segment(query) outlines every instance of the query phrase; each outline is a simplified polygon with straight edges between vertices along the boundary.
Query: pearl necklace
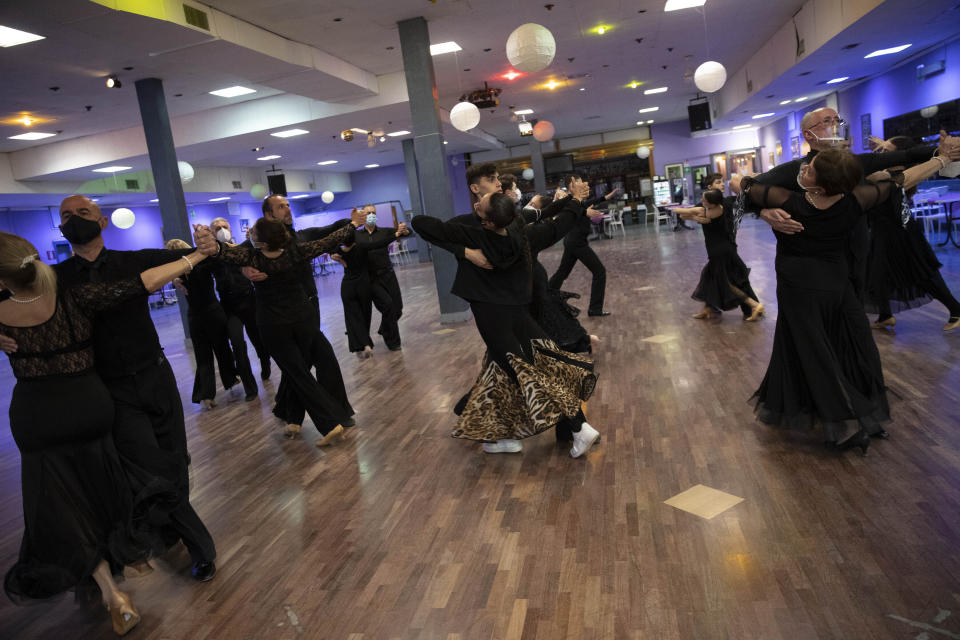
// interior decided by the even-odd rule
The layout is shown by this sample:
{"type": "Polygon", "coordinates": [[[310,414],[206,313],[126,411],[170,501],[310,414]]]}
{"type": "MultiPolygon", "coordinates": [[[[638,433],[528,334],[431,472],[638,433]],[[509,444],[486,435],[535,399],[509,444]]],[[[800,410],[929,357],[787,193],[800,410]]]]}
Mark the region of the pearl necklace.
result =
{"type": "Polygon", "coordinates": [[[13,302],[21,304],[27,304],[32,303],[38,300],[43,297],[43,293],[33,298],[27,299],[19,299],[13,296],[9,298],[13,302]]]}

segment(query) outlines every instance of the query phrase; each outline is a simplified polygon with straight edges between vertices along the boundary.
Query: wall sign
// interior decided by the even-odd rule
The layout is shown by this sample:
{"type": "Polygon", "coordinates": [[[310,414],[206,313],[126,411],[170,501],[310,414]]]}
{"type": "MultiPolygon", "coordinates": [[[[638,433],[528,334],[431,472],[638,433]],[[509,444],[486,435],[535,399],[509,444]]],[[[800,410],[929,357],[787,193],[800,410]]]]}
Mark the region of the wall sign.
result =
{"type": "Polygon", "coordinates": [[[872,134],[871,114],[869,113],[861,115],[861,133],[862,149],[868,151],[871,149],[870,142],[870,138],[872,134]]]}

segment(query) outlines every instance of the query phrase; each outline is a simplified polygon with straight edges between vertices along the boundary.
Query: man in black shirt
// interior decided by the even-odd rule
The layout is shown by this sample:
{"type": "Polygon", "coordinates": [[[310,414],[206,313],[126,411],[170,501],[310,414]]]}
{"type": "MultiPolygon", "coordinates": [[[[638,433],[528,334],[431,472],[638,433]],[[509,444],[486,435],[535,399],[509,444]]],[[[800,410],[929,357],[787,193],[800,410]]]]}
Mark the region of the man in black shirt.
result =
{"type": "MultiPolygon", "coordinates": [[[[193,559],[192,576],[201,582],[214,578],[216,550],[210,534],[189,502],[188,452],[182,405],[174,373],[165,357],[149,312],[148,298],[146,294],[96,314],[93,336],[95,364],[115,403],[114,442],[123,461],[173,482],[180,495],[180,502],[170,513],[172,538],[180,537],[193,559]]],[[[107,281],[136,277],[144,270],[166,263],[194,250],[171,251],[158,249],[134,251],[114,251],[105,248],[101,233],[108,223],[97,205],[85,196],[70,196],[60,205],[61,229],[73,248],[74,256],[55,266],[59,286],[70,287],[88,282],[107,281]]],[[[145,488],[135,486],[136,478],[131,477],[134,491],[145,488]]]]}
{"type": "Polygon", "coordinates": [[[381,314],[381,323],[378,331],[390,351],[397,351],[401,349],[401,341],[398,322],[402,315],[403,303],[401,291],[390,259],[388,246],[383,246],[385,237],[395,238],[398,231],[402,235],[410,235],[405,223],[400,223],[397,229],[377,227],[376,205],[363,206],[362,211],[365,224],[354,234],[357,247],[366,250],[366,258],[371,284],[371,292],[374,305],[381,314]]]}
{"type": "MultiPolygon", "coordinates": [[[[227,315],[229,336],[236,352],[243,343],[243,328],[254,347],[261,365],[261,379],[268,380],[271,374],[270,356],[262,342],[255,315],[255,294],[250,280],[243,276],[240,267],[220,261],[212,261],[212,268],[221,305],[227,315]]],[[[234,242],[229,222],[225,218],[219,217],[211,221],[210,228],[220,242],[234,242]]],[[[235,354],[239,362],[242,354],[235,354]]]]}
{"type": "MultiPolygon", "coordinates": [[[[611,314],[603,309],[606,273],[604,266],[589,244],[588,238],[592,230],[591,218],[603,215],[591,207],[602,201],[608,200],[616,194],[616,189],[606,195],[583,203],[584,208],[588,211],[588,216],[579,218],[574,227],[564,238],[564,250],[559,267],[548,282],[551,289],[561,289],[564,282],[579,259],[592,273],[591,295],[588,309],[588,316],[606,316],[611,314]],[[596,216],[590,212],[596,212],[596,216]]],[[[584,181],[577,175],[567,175],[564,181],[567,191],[572,192],[574,187],[584,181]]]]}

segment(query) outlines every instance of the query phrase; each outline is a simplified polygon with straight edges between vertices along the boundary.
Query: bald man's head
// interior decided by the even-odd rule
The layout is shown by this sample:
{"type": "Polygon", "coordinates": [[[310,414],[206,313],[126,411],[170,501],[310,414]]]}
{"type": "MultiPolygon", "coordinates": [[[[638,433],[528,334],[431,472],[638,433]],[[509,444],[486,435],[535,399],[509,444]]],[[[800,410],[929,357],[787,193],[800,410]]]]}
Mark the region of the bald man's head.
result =
{"type": "Polygon", "coordinates": [[[85,195],[71,195],[64,199],[60,205],[60,211],[61,223],[65,221],[70,215],[77,215],[81,212],[85,212],[86,215],[81,216],[90,219],[98,219],[103,217],[102,212],[98,205],[85,195]]]}
{"type": "Polygon", "coordinates": [[[74,195],[66,198],[62,201],[59,210],[61,223],[60,228],[65,237],[75,249],[79,246],[97,247],[102,246],[101,233],[108,225],[109,221],[102,213],[98,205],[85,195],[74,195]]]}
{"type": "Polygon", "coordinates": [[[844,137],[839,131],[841,120],[836,110],[828,107],[824,107],[814,110],[804,115],[801,121],[801,127],[802,135],[812,149],[823,150],[837,145],[838,140],[844,137]]]}

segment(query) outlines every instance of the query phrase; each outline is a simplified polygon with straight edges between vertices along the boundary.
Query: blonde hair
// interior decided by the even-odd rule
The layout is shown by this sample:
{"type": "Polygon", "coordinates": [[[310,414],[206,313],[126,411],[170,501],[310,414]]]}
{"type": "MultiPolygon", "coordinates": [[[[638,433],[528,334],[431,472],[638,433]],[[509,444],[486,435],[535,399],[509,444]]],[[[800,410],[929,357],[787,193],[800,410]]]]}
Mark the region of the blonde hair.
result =
{"type": "Polygon", "coordinates": [[[165,244],[165,248],[169,250],[188,249],[192,249],[193,247],[183,240],[178,238],[168,240],[165,244]]]}
{"type": "Polygon", "coordinates": [[[14,290],[31,289],[42,295],[56,293],[56,275],[53,268],[40,260],[36,248],[28,241],[20,236],[0,231],[0,277],[8,287],[14,290]]]}

